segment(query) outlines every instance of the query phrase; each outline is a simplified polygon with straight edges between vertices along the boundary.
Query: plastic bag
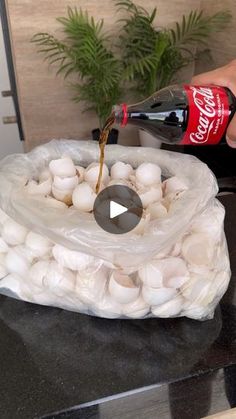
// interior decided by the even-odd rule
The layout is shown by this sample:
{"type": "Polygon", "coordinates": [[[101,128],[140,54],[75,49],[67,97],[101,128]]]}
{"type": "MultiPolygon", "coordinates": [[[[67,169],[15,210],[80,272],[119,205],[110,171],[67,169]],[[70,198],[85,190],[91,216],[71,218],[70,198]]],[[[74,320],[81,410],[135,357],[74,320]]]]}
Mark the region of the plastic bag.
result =
{"type": "Polygon", "coordinates": [[[3,212],[1,218],[4,229],[4,213],[26,228],[26,237],[21,244],[11,245],[2,254],[0,242],[0,266],[4,272],[0,273],[0,293],[13,294],[26,301],[55,306],[108,318],[121,318],[168,317],[185,316],[198,319],[212,318],[215,307],[227,288],[230,277],[229,261],[226,242],[223,229],[224,209],[215,198],[218,189],[215,177],[205,164],[192,156],[148,148],[139,148],[110,145],[106,146],[106,163],[109,167],[118,160],[129,163],[135,168],[143,162],[153,162],[160,166],[164,179],[176,175],[187,184],[188,190],[173,201],[167,217],[150,222],[144,233],[140,235],[131,232],[123,235],[113,235],[105,232],[96,223],[92,214],[73,209],[55,208],[43,197],[28,195],[25,185],[29,179],[36,178],[51,160],[68,154],[77,165],[86,166],[90,163],[99,159],[99,148],[94,142],[65,140],[54,140],[47,144],[39,147],[27,154],[9,156],[0,162],[0,206],[3,212]],[[27,253],[27,236],[31,232],[39,234],[51,242],[50,251],[44,256],[27,253]],[[122,269],[122,275],[128,275],[133,287],[122,287],[118,281],[122,269]],[[13,256],[14,266],[26,259],[27,261],[19,271],[10,264],[13,256]]]}

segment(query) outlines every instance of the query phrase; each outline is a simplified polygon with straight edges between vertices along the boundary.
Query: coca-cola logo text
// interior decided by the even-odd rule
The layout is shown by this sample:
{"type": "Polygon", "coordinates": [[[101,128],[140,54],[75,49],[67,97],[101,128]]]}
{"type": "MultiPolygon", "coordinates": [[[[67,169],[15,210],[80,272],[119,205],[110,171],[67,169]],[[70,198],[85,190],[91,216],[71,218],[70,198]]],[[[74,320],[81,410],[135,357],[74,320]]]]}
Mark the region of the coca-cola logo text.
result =
{"type": "Polygon", "coordinates": [[[203,143],[207,142],[210,133],[213,127],[213,123],[212,119],[216,117],[216,102],[213,93],[212,89],[207,87],[195,87],[191,86],[193,100],[195,105],[200,112],[199,119],[199,123],[197,127],[197,131],[190,134],[190,140],[194,143],[203,143]]]}

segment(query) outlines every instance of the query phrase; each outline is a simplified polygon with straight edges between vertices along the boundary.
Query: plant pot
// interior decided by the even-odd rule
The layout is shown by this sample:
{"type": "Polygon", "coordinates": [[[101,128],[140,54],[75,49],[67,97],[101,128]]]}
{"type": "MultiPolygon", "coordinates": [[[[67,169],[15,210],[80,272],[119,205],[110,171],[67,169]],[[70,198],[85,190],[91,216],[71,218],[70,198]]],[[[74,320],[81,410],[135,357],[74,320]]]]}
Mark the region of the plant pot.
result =
{"type": "Polygon", "coordinates": [[[146,131],[142,129],[139,129],[139,133],[140,145],[144,147],[160,148],[162,143],[159,139],[154,136],[146,131]]]}
{"type": "MultiPolygon", "coordinates": [[[[107,144],[117,144],[118,140],[119,132],[117,129],[113,128],[110,132],[108,138],[107,144]]],[[[95,141],[99,141],[100,134],[101,132],[99,128],[92,130],[92,139],[95,141]]]]}

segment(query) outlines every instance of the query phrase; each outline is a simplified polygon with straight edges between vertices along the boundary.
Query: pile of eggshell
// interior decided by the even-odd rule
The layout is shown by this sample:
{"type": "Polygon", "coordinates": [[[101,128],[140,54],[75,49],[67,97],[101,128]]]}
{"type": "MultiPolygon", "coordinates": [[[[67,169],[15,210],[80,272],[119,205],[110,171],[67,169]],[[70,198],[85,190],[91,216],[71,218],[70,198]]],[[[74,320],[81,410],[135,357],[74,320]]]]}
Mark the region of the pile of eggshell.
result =
{"type": "MultiPolygon", "coordinates": [[[[97,196],[95,192],[99,171],[99,162],[93,162],[85,168],[81,166],[75,165],[70,157],[65,156],[59,159],[53,160],[49,163],[49,167],[43,169],[37,180],[32,179],[27,182],[26,188],[29,194],[34,195],[42,195],[56,207],[72,207],[84,212],[92,212],[94,203],[97,196]]],[[[188,189],[187,185],[179,178],[174,176],[162,182],[160,167],[152,163],[143,163],[134,170],[130,164],[120,162],[116,162],[109,170],[106,164],[103,165],[103,171],[100,191],[108,186],[117,185],[125,185],[136,191],[140,195],[144,210],[144,218],[150,220],[167,216],[168,210],[171,202],[183,192],[188,189]]]]}
{"type": "MultiPolygon", "coordinates": [[[[224,247],[223,224],[224,213],[217,205],[196,217],[189,229],[176,243],[159,253],[145,265],[141,266],[136,272],[131,273],[125,270],[113,269],[102,260],[86,254],[69,249],[46,238],[20,225],[0,210],[0,293],[3,288],[9,289],[21,299],[41,304],[55,306],[108,318],[124,317],[129,318],[186,316],[192,318],[200,319],[208,316],[227,288],[229,277],[228,256],[224,247]]],[[[98,163],[92,163],[88,167],[76,166],[69,157],[64,156],[60,159],[50,161],[48,168],[44,168],[37,179],[28,180],[26,187],[29,194],[41,195],[56,207],[73,207],[86,212],[92,212],[94,201],[96,197],[95,189],[99,168],[98,163]]],[[[102,188],[117,184],[126,185],[136,190],[140,196],[144,207],[144,223],[142,229],[136,230],[133,234],[142,234],[151,220],[166,217],[173,201],[179,198],[189,188],[182,180],[174,176],[162,182],[160,167],[151,163],[143,163],[134,170],[130,164],[117,162],[108,170],[107,165],[103,166],[102,188]]]]}

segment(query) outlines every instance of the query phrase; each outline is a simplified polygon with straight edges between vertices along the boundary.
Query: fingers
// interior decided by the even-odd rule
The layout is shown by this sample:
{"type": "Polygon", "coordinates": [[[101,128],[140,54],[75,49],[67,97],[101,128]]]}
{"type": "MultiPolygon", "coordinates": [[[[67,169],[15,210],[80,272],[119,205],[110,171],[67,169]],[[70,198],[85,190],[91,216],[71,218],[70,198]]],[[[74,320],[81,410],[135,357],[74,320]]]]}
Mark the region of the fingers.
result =
{"type": "Polygon", "coordinates": [[[235,115],[229,125],[226,134],[226,140],[229,146],[236,148],[236,115],[235,115]]]}
{"type": "MultiPolygon", "coordinates": [[[[228,87],[236,97],[236,60],[234,60],[225,66],[212,71],[207,72],[193,77],[191,81],[191,85],[209,85],[211,84],[226,87],[228,87]]],[[[236,114],[232,120],[228,127],[226,134],[226,139],[229,146],[236,148],[236,114]]]]}
{"type": "Polygon", "coordinates": [[[198,75],[193,77],[191,81],[191,84],[196,85],[203,84],[201,85],[212,84],[227,87],[231,90],[234,95],[236,95],[236,60],[234,60],[230,62],[230,63],[223,67],[221,67],[215,70],[198,75]]]}

